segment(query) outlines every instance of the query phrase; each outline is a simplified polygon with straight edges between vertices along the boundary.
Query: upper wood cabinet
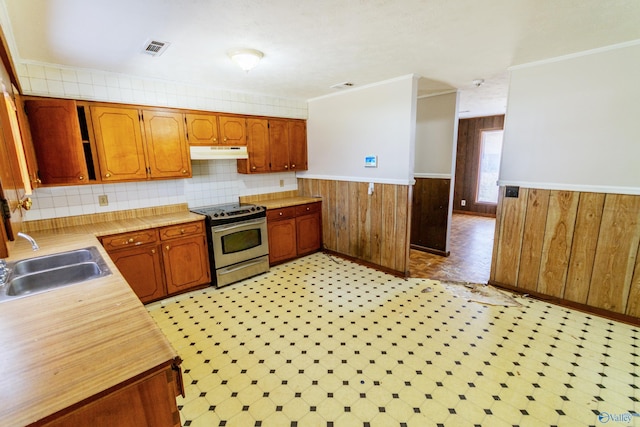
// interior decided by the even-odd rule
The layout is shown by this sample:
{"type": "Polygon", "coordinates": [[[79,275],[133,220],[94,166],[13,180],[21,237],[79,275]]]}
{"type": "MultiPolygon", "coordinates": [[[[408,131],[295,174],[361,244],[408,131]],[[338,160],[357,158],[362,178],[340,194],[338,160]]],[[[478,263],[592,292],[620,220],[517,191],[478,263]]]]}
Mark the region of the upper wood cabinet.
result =
{"type": "Polygon", "coordinates": [[[89,173],[85,156],[78,117],[76,102],[72,100],[48,99],[26,100],[25,107],[28,117],[34,150],[37,160],[39,177],[43,185],[49,185],[84,184],[89,183],[89,173]]]}
{"type": "Polygon", "coordinates": [[[103,181],[125,181],[161,178],[183,178],[191,176],[191,169],[183,119],[181,113],[162,110],[139,110],[135,108],[98,106],[91,106],[91,114],[98,153],[98,158],[103,181]]]}
{"type": "Polygon", "coordinates": [[[219,137],[218,120],[216,115],[200,114],[186,114],[185,117],[189,145],[198,146],[208,146],[219,145],[219,137]]]}
{"type": "Polygon", "coordinates": [[[247,125],[247,143],[248,159],[241,159],[237,161],[237,170],[241,173],[261,173],[270,171],[269,136],[268,120],[264,119],[246,119],[247,125]]]}
{"type": "Polygon", "coordinates": [[[218,116],[221,142],[220,140],[220,145],[231,146],[243,146],[247,145],[246,129],[248,121],[245,117],[225,116],[218,116]]]}
{"type": "Polygon", "coordinates": [[[289,170],[295,171],[300,170],[308,170],[307,155],[306,121],[302,120],[287,120],[289,144],[289,170]]]}
{"type": "Polygon", "coordinates": [[[248,144],[248,160],[238,160],[238,173],[247,173],[280,172],[303,170],[307,170],[307,158],[306,125],[304,120],[275,119],[247,119],[248,144]],[[262,129],[262,125],[267,121],[268,135],[265,141],[262,129]]]}

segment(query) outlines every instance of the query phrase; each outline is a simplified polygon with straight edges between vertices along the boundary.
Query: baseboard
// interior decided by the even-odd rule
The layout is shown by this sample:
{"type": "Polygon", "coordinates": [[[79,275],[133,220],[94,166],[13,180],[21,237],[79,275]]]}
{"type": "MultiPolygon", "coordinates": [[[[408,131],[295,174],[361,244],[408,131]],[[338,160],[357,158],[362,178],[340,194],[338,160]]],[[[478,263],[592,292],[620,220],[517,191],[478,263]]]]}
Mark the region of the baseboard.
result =
{"type": "Polygon", "coordinates": [[[410,248],[413,249],[442,256],[447,257],[450,255],[450,251],[444,251],[436,249],[424,247],[419,245],[414,244],[410,244],[410,248]]]}
{"type": "Polygon", "coordinates": [[[614,312],[580,303],[540,293],[535,291],[531,291],[489,280],[490,285],[510,291],[518,294],[530,296],[530,297],[557,305],[596,315],[602,317],[636,326],[640,326],[640,318],[619,313],[614,312]]]}
{"type": "Polygon", "coordinates": [[[370,268],[390,274],[397,277],[405,278],[409,277],[409,272],[398,271],[370,262],[351,256],[330,250],[325,248],[322,252],[332,256],[336,256],[356,263],[370,268]]]}

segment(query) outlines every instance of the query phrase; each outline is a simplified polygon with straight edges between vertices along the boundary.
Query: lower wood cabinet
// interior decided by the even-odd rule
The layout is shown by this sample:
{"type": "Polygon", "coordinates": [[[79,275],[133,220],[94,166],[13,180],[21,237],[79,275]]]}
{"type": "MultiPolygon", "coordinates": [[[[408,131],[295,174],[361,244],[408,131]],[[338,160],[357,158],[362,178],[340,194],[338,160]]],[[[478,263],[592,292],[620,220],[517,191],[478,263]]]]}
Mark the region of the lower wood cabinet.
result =
{"type": "Polygon", "coordinates": [[[269,260],[272,265],[302,256],[320,250],[322,244],[321,211],[321,201],[307,204],[276,209],[267,210],[267,221],[269,241],[269,260]]]}
{"type": "Polygon", "coordinates": [[[145,375],[141,378],[115,387],[101,395],[85,403],[81,403],[53,420],[40,425],[51,427],[76,426],[107,426],[130,427],[148,426],[161,427],[180,427],[180,417],[176,401],[176,396],[182,393],[180,371],[178,366],[166,366],[145,375]]]}
{"type": "Polygon", "coordinates": [[[211,282],[205,231],[203,221],[188,223],[102,237],[101,242],[123,276],[143,303],[154,301],[169,295],[187,291],[211,282]]]}

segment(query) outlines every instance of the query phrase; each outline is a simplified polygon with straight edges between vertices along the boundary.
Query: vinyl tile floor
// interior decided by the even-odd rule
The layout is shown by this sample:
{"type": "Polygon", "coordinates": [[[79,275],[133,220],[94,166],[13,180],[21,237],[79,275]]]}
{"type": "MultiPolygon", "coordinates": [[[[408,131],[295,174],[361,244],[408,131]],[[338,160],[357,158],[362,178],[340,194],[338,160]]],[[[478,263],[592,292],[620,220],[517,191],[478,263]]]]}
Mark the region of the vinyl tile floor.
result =
{"type": "Polygon", "coordinates": [[[401,279],[321,252],[272,268],[269,272],[220,289],[206,288],[147,305],[147,309],[182,358],[186,397],[177,399],[183,426],[295,427],[486,426],[639,426],[639,328],[531,299],[516,296],[521,308],[484,305],[456,297],[438,282],[427,279],[401,279]]]}

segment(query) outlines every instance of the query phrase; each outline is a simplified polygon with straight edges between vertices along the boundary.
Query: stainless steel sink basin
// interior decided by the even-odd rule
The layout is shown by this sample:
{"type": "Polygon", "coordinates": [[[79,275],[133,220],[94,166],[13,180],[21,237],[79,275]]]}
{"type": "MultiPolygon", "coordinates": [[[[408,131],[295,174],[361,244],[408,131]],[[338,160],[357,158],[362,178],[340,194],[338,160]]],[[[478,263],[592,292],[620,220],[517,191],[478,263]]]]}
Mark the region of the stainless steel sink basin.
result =
{"type": "Polygon", "coordinates": [[[89,280],[110,275],[111,272],[96,247],[91,247],[17,261],[7,264],[8,273],[5,284],[0,287],[0,302],[48,291],[59,287],[83,282],[89,280]]]}
{"type": "Polygon", "coordinates": [[[87,248],[77,250],[22,260],[15,263],[13,267],[13,275],[19,275],[28,274],[50,269],[66,266],[72,264],[77,264],[95,259],[95,254],[87,248]]]}

